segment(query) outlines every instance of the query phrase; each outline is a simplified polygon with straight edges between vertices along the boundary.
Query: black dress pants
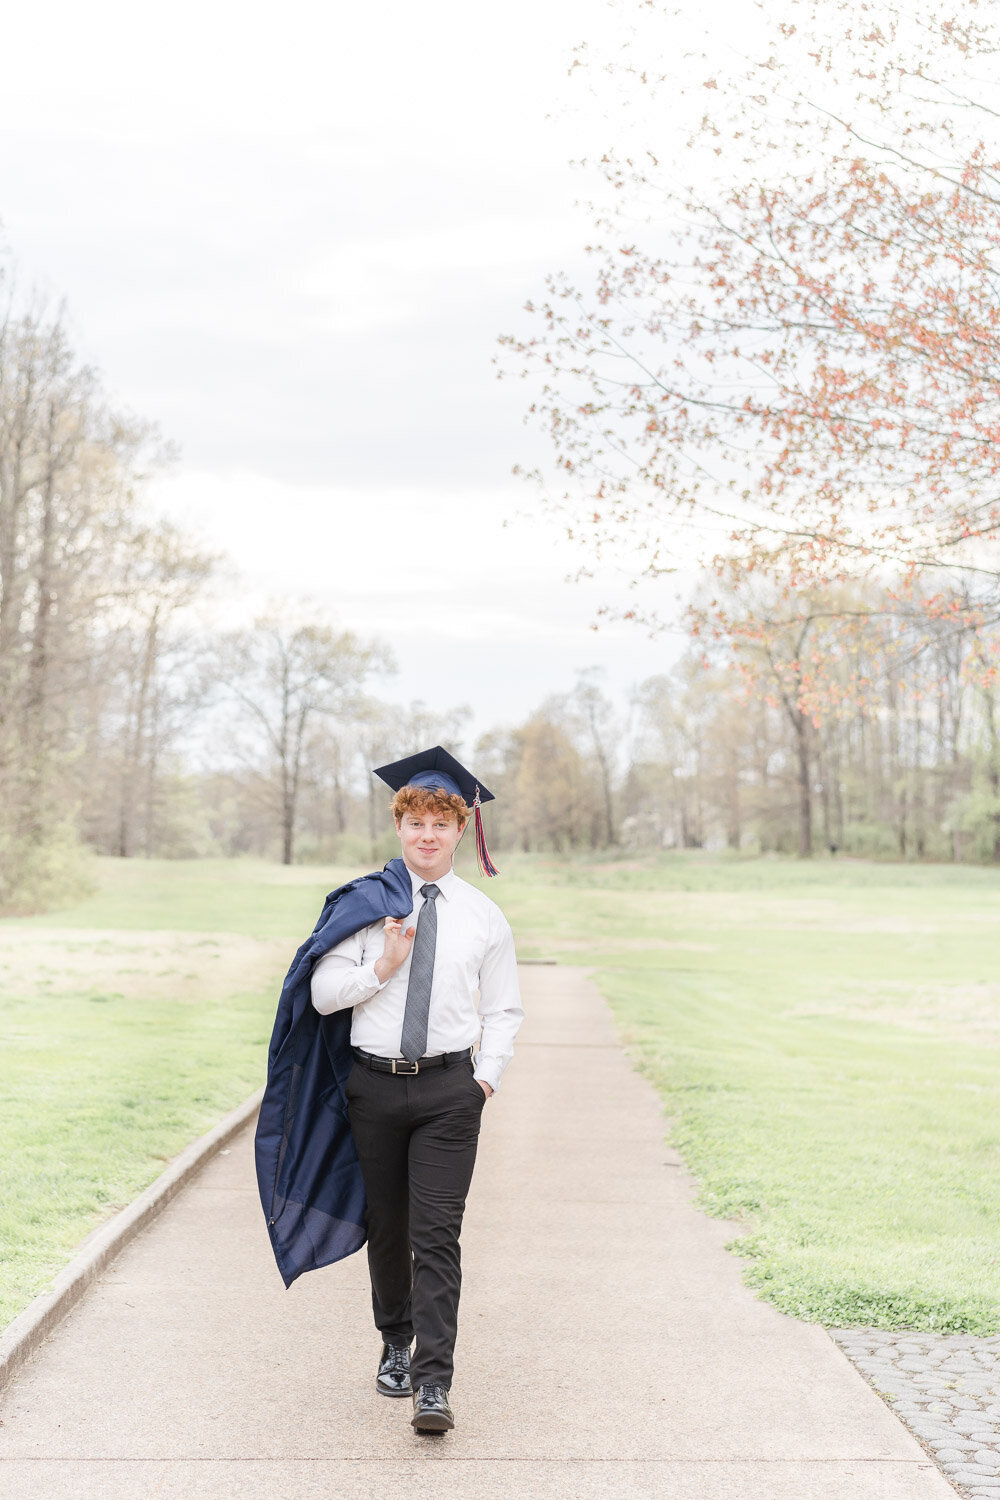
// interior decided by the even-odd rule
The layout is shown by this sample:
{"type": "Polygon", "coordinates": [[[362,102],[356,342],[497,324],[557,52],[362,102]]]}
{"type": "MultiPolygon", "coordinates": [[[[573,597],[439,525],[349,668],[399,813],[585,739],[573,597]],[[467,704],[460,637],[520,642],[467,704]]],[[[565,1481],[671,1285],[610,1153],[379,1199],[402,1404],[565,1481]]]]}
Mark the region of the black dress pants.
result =
{"type": "Polygon", "coordinates": [[[455,1063],[408,1075],[376,1072],[356,1061],[346,1087],[350,1121],[366,1188],[368,1249],[374,1319],[385,1343],[403,1347],[416,1340],[411,1360],[412,1388],[426,1383],[451,1387],[461,1279],[459,1234],[475,1161],[485,1093],[474,1077],[470,1058],[455,1063]]]}

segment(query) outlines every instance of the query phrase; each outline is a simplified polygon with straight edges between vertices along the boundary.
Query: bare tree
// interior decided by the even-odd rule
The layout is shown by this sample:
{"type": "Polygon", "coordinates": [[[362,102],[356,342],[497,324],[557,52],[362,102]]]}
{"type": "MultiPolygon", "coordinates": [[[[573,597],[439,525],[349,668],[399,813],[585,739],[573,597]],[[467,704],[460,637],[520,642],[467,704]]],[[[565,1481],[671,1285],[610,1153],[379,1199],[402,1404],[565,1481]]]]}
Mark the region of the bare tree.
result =
{"type": "Polygon", "coordinates": [[[372,670],[385,665],[385,655],[378,646],[364,645],[348,632],[340,632],[318,619],[296,619],[291,609],[258,617],[252,629],[235,632],[224,642],[222,655],[224,679],[240,720],[250,736],[250,753],[274,802],[280,828],[282,861],[293,863],[298,812],[310,732],[317,721],[346,714],[372,670]]]}
{"type": "Polygon", "coordinates": [[[123,599],[118,612],[121,623],[117,634],[121,721],[118,742],[118,818],[117,853],[124,858],[136,853],[139,820],[144,825],[143,852],[150,855],[155,843],[154,812],[159,764],[170,743],[192,711],[196,710],[206,687],[203,652],[177,638],[174,627],[177,617],[199,597],[218,560],[195,547],[175,526],[163,521],[136,528],[130,538],[122,569],[123,599]]]}
{"type": "Polygon", "coordinates": [[[618,842],[613,803],[614,763],[614,748],[618,732],[613,705],[602,690],[600,684],[601,672],[600,668],[591,668],[578,673],[577,686],[573,696],[574,703],[583,725],[597,769],[600,782],[604,817],[603,842],[612,847],[618,842]]]}
{"type": "Polygon", "coordinates": [[[0,816],[0,902],[23,898],[30,881],[42,879],[49,847],[73,839],[78,788],[73,772],[79,753],[93,667],[115,610],[123,606],[128,586],[120,566],[125,538],[135,540],[137,495],[145,464],[155,458],[155,434],[148,426],[110,411],[95,373],[76,359],[60,315],[35,302],[26,309],[10,296],[0,317],[0,768],[6,794],[0,816]]]}

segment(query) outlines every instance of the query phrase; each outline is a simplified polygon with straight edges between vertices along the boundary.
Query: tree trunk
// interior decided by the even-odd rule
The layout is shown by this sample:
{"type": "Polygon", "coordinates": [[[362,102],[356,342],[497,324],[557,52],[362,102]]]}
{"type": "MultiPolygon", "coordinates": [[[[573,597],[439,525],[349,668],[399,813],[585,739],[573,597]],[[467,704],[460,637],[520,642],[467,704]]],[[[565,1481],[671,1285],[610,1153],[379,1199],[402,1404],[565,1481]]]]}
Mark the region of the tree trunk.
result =
{"type": "Polygon", "coordinates": [[[1000,809],[995,805],[1000,799],[1000,736],[998,736],[994,696],[987,688],[985,692],[987,723],[989,732],[988,781],[994,801],[995,809],[992,814],[993,833],[992,846],[992,861],[1000,864],[1000,809]]]}
{"type": "Polygon", "coordinates": [[[150,727],[145,782],[145,823],[143,845],[145,858],[151,858],[154,852],[156,835],[157,785],[159,736],[159,719],[160,695],[155,689],[155,684],[150,714],[150,727]]]}
{"type": "Polygon", "coordinates": [[[800,858],[809,858],[812,852],[812,801],[810,777],[810,759],[808,737],[808,725],[804,715],[796,711],[792,717],[796,736],[799,831],[799,842],[798,853],[800,858]]]}
{"type": "Polygon", "coordinates": [[[339,742],[336,746],[333,779],[333,802],[334,826],[337,834],[342,836],[345,832],[347,825],[347,811],[344,792],[342,758],[339,742]]]}
{"type": "Polygon", "coordinates": [[[727,781],[727,844],[730,849],[739,850],[742,840],[741,811],[740,790],[737,759],[734,755],[729,758],[727,781]]]}
{"type": "Polygon", "coordinates": [[[131,857],[135,844],[135,828],[139,778],[146,744],[146,727],[147,707],[155,669],[158,643],[159,605],[155,605],[146,632],[136,701],[134,725],[131,743],[126,752],[126,762],[122,779],[120,805],[118,853],[121,858],[131,857]]]}
{"type": "Polygon", "coordinates": [[[609,764],[602,746],[595,735],[595,741],[597,745],[597,757],[601,774],[603,794],[605,831],[607,845],[612,847],[616,845],[617,839],[613,810],[611,776],[609,764]]]}
{"type": "Polygon", "coordinates": [[[48,780],[48,749],[47,720],[48,716],[51,624],[54,600],[53,573],[55,542],[54,510],[55,490],[54,473],[50,467],[43,492],[37,571],[37,598],[28,665],[27,690],[25,706],[25,745],[29,761],[27,824],[34,834],[41,837],[48,780]]]}
{"type": "Polygon", "coordinates": [[[829,771],[832,778],[834,837],[834,852],[844,847],[844,825],[845,821],[842,773],[842,745],[836,741],[832,752],[829,771]]]}

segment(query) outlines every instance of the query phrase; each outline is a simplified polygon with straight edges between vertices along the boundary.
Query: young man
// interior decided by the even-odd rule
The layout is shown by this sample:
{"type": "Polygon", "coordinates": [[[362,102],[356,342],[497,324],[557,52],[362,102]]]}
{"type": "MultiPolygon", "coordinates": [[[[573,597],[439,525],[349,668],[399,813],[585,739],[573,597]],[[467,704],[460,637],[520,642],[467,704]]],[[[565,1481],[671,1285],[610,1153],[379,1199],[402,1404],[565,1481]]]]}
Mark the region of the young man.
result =
{"type": "MultiPolygon", "coordinates": [[[[441,1432],[455,1426],[449,1401],[461,1279],[459,1235],[476,1156],[482,1111],[512,1055],[514,1038],[523,1017],[511,928],[495,903],[454,873],[453,858],[474,806],[492,796],[440,746],[375,771],[395,792],[392,808],[411,894],[411,912],[370,923],[330,947],[311,970],[311,1004],[321,1016],[351,1010],[350,1040],[355,1062],[343,1089],[367,1198],[368,1251],[374,1319],[383,1341],[375,1385],[383,1395],[413,1397],[413,1425],[418,1431],[441,1432]]],[[[493,870],[482,843],[485,868],[493,870]]]]}

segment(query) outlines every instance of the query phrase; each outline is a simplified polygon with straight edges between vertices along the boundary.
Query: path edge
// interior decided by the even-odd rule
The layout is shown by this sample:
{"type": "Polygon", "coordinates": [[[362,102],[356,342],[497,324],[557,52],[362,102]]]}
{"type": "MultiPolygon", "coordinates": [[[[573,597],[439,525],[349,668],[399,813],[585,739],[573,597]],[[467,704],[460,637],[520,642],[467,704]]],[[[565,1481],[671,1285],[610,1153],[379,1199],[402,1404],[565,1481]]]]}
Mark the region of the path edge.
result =
{"type": "Polygon", "coordinates": [[[218,1122],[213,1129],[190,1144],[173,1160],[158,1178],[124,1209],[94,1231],[73,1258],[54,1278],[50,1290],[39,1294],[0,1336],[0,1392],[4,1388],[108,1265],[132,1239],[142,1231],[217,1152],[257,1115],[264,1090],[262,1086],[218,1122]]]}

